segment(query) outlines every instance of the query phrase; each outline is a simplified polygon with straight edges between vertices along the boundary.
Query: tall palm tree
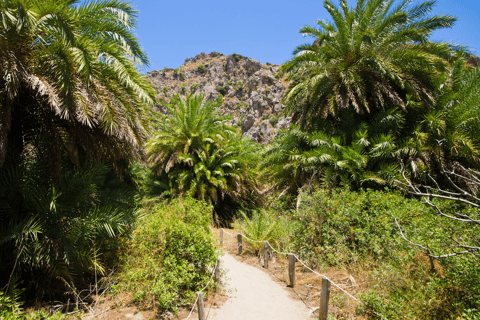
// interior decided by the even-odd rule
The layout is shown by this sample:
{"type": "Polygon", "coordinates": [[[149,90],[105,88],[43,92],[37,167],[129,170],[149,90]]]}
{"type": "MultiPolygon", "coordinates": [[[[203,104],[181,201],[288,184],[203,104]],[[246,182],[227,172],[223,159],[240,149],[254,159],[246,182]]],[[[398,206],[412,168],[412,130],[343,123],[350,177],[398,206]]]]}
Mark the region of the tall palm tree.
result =
{"type": "Polygon", "coordinates": [[[188,195],[211,203],[215,209],[215,213],[223,219],[228,218],[240,207],[253,205],[256,201],[257,192],[255,177],[256,173],[255,169],[260,152],[261,145],[246,137],[242,137],[233,127],[228,126],[224,123],[228,118],[218,114],[217,110],[218,102],[206,101],[204,95],[196,95],[190,94],[183,98],[177,95],[172,98],[167,106],[168,115],[158,124],[156,133],[146,144],[147,157],[152,168],[157,175],[156,179],[168,178],[172,187],[165,191],[174,195],[188,195]]]}
{"type": "Polygon", "coordinates": [[[181,154],[188,155],[193,153],[195,149],[201,148],[207,142],[213,142],[213,139],[222,140],[228,131],[233,132],[233,128],[226,126],[225,121],[229,118],[219,115],[217,109],[218,103],[211,100],[205,101],[205,95],[197,95],[189,94],[183,99],[179,95],[175,95],[166,106],[168,115],[163,117],[163,121],[159,122],[157,128],[158,129],[153,138],[149,140],[146,146],[147,156],[154,170],[159,174],[163,170],[168,173],[171,168],[179,161],[178,156],[181,154]]]}
{"type": "Polygon", "coordinates": [[[144,77],[137,71],[137,66],[147,65],[148,61],[132,31],[136,26],[136,12],[129,3],[119,0],[110,0],[83,2],[72,0],[53,1],[17,0],[11,1],[1,0],[0,5],[0,112],[0,167],[9,148],[19,154],[32,139],[40,135],[49,141],[48,147],[53,176],[59,181],[61,151],[67,152],[73,162],[78,162],[87,157],[100,159],[114,163],[121,158],[137,156],[148,129],[147,107],[154,105],[154,93],[144,77]]]}
{"type": "Polygon", "coordinates": [[[353,108],[358,114],[366,114],[394,107],[406,109],[407,95],[412,95],[414,99],[432,104],[433,79],[446,68],[448,56],[451,52],[450,45],[428,41],[432,31],[452,26],[456,19],[450,16],[427,16],[436,1],[427,1],[411,6],[411,0],[402,0],[394,7],[396,0],[358,0],[354,8],[349,7],[346,0],[340,0],[340,7],[336,7],[330,0],[324,0],[324,6],[331,16],[333,22],[317,21],[318,26],[305,26],[299,32],[315,38],[315,43],[298,46],[294,51],[294,57],[282,66],[283,71],[291,82],[284,97],[288,112],[292,113],[295,120],[307,127],[312,126],[316,118],[337,115],[341,109],[353,108]]]}

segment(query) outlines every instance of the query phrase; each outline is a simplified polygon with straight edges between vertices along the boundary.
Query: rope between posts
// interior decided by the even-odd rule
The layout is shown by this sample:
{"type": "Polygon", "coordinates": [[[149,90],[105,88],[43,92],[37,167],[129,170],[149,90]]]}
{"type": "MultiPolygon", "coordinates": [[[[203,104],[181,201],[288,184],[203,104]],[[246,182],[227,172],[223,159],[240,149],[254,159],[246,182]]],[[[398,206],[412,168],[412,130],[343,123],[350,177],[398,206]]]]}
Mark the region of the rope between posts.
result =
{"type": "MultiPolygon", "coordinates": [[[[267,242],[271,249],[279,254],[285,255],[289,255],[292,254],[296,259],[298,261],[305,267],[312,272],[320,276],[325,278],[330,281],[333,285],[339,289],[347,295],[353,299],[358,302],[363,303],[363,302],[355,297],[354,296],[343,289],[329,278],[328,277],[313,270],[307,266],[304,262],[299,259],[297,255],[290,253],[281,252],[277,250],[267,241],[259,241],[251,239],[248,237],[242,234],[242,237],[244,237],[248,240],[253,242],[262,243],[267,242]]],[[[230,233],[226,231],[223,229],[224,232],[230,235],[235,236],[235,234],[230,233]]]]}
{"type": "Polygon", "coordinates": [[[185,319],[188,320],[193,312],[194,309],[198,301],[198,294],[195,302],[187,318],[185,319]]]}
{"type": "MultiPolygon", "coordinates": [[[[203,292],[208,286],[212,280],[215,273],[216,268],[218,263],[218,260],[217,260],[213,269],[212,274],[207,284],[199,291],[196,293],[201,292],[203,292]]],[[[193,312],[198,301],[198,295],[197,293],[197,297],[195,302],[188,316],[185,320],[188,320],[193,312]]]]}

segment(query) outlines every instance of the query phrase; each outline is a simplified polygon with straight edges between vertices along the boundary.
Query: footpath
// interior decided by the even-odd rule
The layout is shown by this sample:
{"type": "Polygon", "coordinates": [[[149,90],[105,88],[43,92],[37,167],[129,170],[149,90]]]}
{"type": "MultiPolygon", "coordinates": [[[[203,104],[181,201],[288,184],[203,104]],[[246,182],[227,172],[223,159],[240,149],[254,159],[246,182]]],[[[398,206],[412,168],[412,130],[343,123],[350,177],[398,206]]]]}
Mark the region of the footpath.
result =
{"type": "Polygon", "coordinates": [[[266,320],[300,320],[309,319],[310,309],[301,301],[290,298],[287,289],[279,283],[273,281],[268,274],[252,266],[238,261],[233,257],[227,253],[221,258],[222,264],[222,268],[226,269],[226,276],[222,277],[223,290],[227,292],[228,300],[218,309],[206,310],[207,319],[216,320],[257,320],[261,319],[266,320]]]}

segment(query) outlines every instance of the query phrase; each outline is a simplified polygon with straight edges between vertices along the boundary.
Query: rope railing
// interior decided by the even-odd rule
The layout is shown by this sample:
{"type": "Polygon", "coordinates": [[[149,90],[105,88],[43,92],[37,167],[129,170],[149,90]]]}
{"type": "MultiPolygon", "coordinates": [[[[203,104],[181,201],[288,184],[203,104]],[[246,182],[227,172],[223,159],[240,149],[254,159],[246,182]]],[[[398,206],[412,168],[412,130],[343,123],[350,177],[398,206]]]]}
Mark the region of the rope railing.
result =
{"type": "MultiPolygon", "coordinates": [[[[265,243],[275,252],[282,255],[292,256],[306,268],[312,272],[320,276],[331,284],[332,284],[342,292],[354,300],[364,305],[366,304],[342,288],[325,275],[319,273],[309,267],[301,260],[300,260],[296,254],[288,252],[281,252],[274,248],[268,241],[263,240],[255,240],[250,238],[243,234],[239,233],[242,237],[252,242],[259,243],[265,243]]],[[[329,293],[328,291],[326,302],[327,305],[323,306],[324,311],[321,304],[320,308],[320,319],[322,318],[327,319],[328,309],[328,299],[329,293]]],[[[232,236],[238,236],[238,234],[234,234],[229,232],[224,229],[220,229],[225,233],[232,236]]],[[[322,281],[322,292],[324,289],[325,285],[322,281]]],[[[379,316],[378,312],[372,311],[374,313],[379,316]]]]}
{"type": "MultiPolygon", "coordinates": [[[[242,233],[242,237],[243,237],[250,241],[258,243],[265,243],[265,242],[269,245],[271,249],[279,254],[284,255],[293,255],[296,259],[299,262],[306,268],[312,272],[328,280],[336,287],[353,299],[358,302],[362,303],[364,303],[343,289],[337,284],[334,282],[328,277],[315,271],[309,267],[302,261],[299,259],[297,255],[293,253],[289,253],[281,252],[275,249],[268,241],[264,241],[254,240],[250,238],[243,234],[242,233]]],[[[234,236],[236,235],[224,230],[222,231],[230,235],[234,236]]]]}
{"type": "MultiPolygon", "coordinates": [[[[328,316],[328,307],[330,292],[330,285],[332,284],[342,292],[357,302],[364,304],[364,302],[358,299],[334,282],[328,277],[314,270],[306,265],[296,254],[288,252],[281,252],[274,248],[268,241],[262,240],[254,240],[241,233],[234,234],[229,232],[224,229],[220,229],[220,245],[223,245],[223,233],[233,236],[237,236],[238,242],[238,253],[241,254],[242,250],[242,238],[244,238],[251,242],[258,243],[265,243],[264,247],[266,255],[265,267],[268,268],[268,246],[275,252],[281,255],[286,255],[290,257],[289,271],[290,281],[290,285],[294,288],[295,280],[295,262],[298,261],[307,269],[316,274],[322,277],[322,284],[320,300],[319,315],[319,320],[326,320],[328,316]]],[[[219,281],[220,275],[219,264],[219,260],[217,260],[211,276],[208,282],[197,294],[196,300],[188,316],[185,320],[189,320],[189,319],[198,303],[198,310],[199,320],[205,320],[203,296],[203,291],[208,287],[214,276],[217,272],[217,281],[219,281]]],[[[384,319],[386,317],[381,317],[377,312],[373,311],[371,312],[384,319]]],[[[215,234],[215,230],[210,227],[211,231],[215,234]]]]}
{"type": "MultiPolygon", "coordinates": [[[[197,297],[195,302],[188,316],[185,320],[188,320],[192,314],[200,298],[202,299],[202,305],[203,303],[203,294],[201,294],[209,285],[213,278],[217,270],[217,266],[219,262],[218,260],[217,260],[212,272],[211,276],[208,282],[201,290],[197,292],[197,297]]],[[[203,310],[203,305],[202,308],[203,310]]]]}

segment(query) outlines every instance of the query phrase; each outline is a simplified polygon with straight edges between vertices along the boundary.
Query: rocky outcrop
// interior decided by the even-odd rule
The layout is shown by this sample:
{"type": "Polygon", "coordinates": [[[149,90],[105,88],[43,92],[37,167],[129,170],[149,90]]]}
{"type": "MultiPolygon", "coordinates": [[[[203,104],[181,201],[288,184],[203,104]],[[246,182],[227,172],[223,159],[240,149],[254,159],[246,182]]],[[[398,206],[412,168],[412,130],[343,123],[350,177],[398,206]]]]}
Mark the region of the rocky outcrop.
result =
{"type": "Polygon", "coordinates": [[[232,116],[231,125],[240,128],[243,134],[249,136],[255,141],[266,144],[276,135],[277,130],[289,127],[290,119],[279,115],[284,108],[281,101],[287,85],[277,76],[280,66],[267,63],[263,64],[253,59],[236,54],[227,56],[217,52],[213,52],[209,54],[201,53],[192,58],[188,58],[180,68],[176,69],[167,68],[149,72],[147,76],[161,99],[167,101],[176,93],[183,95],[193,92],[205,94],[207,99],[217,99],[221,94],[224,101],[220,108],[220,114],[232,116]]]}

